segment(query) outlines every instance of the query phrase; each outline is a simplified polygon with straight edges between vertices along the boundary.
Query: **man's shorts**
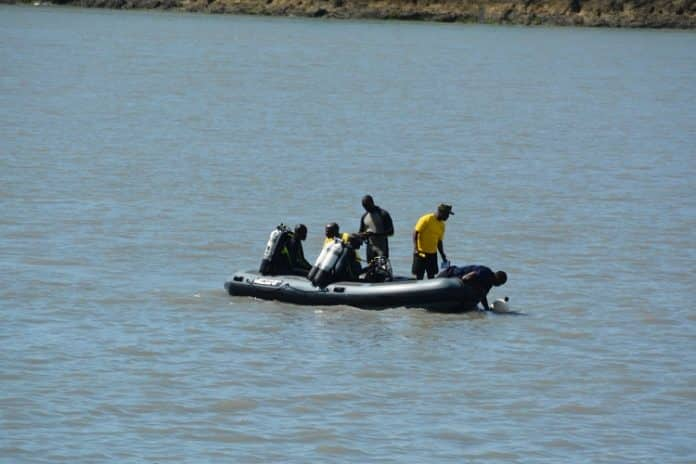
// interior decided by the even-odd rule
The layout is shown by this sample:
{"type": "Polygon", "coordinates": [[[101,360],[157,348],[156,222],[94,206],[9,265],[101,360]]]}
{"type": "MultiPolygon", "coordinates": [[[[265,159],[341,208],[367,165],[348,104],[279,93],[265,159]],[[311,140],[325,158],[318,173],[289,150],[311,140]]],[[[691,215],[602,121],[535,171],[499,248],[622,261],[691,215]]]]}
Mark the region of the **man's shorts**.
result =
{"type": "Polygon", "coordinates": [[[414,254],[413,257],[412,272],[418,279],[422,279],[425,273],[427,272],[428,278],[432,278],[436,275],[438,271],[437,258],[437,253],[433,254],[425,254],[425,257],[423,257],[418,254],[414,254]]]}

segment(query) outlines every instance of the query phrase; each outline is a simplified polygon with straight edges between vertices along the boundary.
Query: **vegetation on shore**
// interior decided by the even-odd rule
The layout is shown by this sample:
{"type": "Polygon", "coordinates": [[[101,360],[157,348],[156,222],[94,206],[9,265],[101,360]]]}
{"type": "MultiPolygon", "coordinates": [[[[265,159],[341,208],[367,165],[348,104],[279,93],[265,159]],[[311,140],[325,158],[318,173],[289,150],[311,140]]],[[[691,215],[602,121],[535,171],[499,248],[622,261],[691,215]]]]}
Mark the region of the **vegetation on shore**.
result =
{"type": "MultiPolygon", "coordinates": [[[[47,3],[120,9],[171,9],[195,12],[245,14],[262,15],[343,18],[421,20],[453,22],[542,25],[630,27],[673,28],[691,29],[696,28],[696,0],[53,0],[47,3]]],[[[0,0],[0,3],[32,3],[36,0],[0,0]]]]}

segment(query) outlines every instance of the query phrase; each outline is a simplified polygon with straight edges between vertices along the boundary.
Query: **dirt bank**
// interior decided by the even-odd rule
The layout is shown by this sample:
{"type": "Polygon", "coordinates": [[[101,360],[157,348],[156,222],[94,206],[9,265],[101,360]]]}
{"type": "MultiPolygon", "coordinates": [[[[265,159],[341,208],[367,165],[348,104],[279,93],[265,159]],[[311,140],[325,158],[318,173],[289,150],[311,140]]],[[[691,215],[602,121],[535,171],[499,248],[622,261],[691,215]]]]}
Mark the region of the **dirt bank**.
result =
{"type": "MultiPolygon", "coordinates": [[[[289,15],[313,17],[421,20],[452,22],[540,25],[603,26],[615,27],[696,28],[696,0],[486,0],[54,0],[53,3],[90,7],[99,7],[123,9],[176,9],[193,12],[226,13],[283,16],[289,15]]],[[[11,3],[15,0],[0,0],[0,2],[11,3]]]]}

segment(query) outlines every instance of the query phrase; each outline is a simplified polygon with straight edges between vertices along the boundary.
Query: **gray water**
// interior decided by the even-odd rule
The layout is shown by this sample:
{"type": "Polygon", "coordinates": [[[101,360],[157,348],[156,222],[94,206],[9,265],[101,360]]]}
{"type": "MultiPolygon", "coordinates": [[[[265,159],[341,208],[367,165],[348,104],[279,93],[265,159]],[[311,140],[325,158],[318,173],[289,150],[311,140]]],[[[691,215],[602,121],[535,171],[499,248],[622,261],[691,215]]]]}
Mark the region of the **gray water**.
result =
{"type": "Polygon", "coordinates": [[[696,265],[696,33],[680,31],[499,27],[396,22],[361,22],[0,6],[0,461],[9,463],[180,462],[346,462],[421,463],[696,462],[696,319],[693,302],[696,265]],[[397,231],[390,244],[396,273],[409,273],[411,230],[418,217],[442,202],[452,203],[456,214],[448,221],[444,247],[454,264],[482,263],[508,272],[509,283],[492,291],[491,298],[508,295],[519,316],[476,313],[449,315],[399,308],[378,312],[345,307],[305,307],[226,296],[222,285],[235,270],[257,267],[268,233],[278,223],[305,223],[310,228],[305,250],[310,260],[317,256],[325,222],[337,220],[345,231],[357,229],[366,192],[391,213],[397,231]]]}

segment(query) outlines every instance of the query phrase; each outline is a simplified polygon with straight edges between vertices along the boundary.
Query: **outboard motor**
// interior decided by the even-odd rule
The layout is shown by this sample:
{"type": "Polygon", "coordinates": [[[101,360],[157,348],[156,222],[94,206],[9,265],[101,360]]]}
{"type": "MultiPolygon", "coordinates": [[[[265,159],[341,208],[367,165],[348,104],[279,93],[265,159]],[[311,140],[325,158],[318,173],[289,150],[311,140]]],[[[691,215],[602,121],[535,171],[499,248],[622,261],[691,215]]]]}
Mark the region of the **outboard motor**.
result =
{"type": "Polygon", "coordinates": [[[281,223],[270,234],[266,247],[264,251],[262,260],[258,271],[263,275],[269,275],[275,272],[274,265],[277,261],[277,256],[279,252],[285,244],[290,235],[290,230],[285,225],[281,223]]]}
{"type": "Polygon", "coordinates": [[[344,244],[339,238],[332,243],[326,246],[321,252],[314,265],[309,272],[308,277],[314,286],[320,287],[324,287],[331,282],[333,272],[339,259],[344,253],[344,244]]]}

